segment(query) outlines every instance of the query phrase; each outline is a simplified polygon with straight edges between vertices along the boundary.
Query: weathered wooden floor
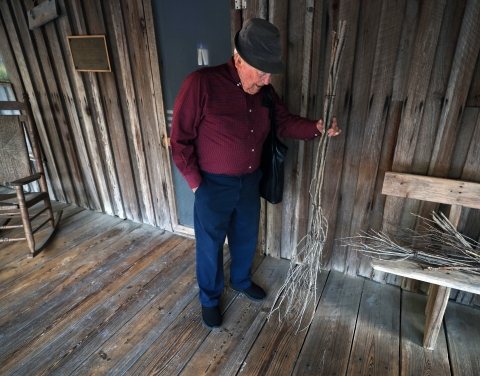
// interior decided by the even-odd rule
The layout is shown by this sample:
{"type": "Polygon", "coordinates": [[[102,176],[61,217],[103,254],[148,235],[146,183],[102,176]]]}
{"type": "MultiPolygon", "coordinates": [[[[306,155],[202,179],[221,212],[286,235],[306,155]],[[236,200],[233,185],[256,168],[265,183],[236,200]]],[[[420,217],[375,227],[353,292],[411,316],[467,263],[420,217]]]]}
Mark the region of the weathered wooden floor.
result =
{"type": "MultiPolygon", "coordinates": [[[[210,331],[202,326],[195,278],[194,241],[151,227],[70,206],[56,204],[57,208],[64,207],[64,215],[59,230],[45,251],[33,259],[28,259],[25,245],[21,243],[0,243],[0,375],[136,374],[237,375],[436,375],[480,375],[480,310],[450,302],[435,351],[427,351],[421,347],[426,296],[402,291],[398,287],[380,284],[360,278],[347,277],[337,272],[324,272],[319,275],[317,313],[309,329],[296,335],[294,326],[266,319],[276,293],[286,274],[288,262],[267,257],[256,258],[254,279],[268,291],[268,299],[262,303],[254,303],[226,288],[221,303],[225,322],[219,330],[210,331]]],[[[228,257],[226,257],[226,273],[228,279],[228,257]]]]}

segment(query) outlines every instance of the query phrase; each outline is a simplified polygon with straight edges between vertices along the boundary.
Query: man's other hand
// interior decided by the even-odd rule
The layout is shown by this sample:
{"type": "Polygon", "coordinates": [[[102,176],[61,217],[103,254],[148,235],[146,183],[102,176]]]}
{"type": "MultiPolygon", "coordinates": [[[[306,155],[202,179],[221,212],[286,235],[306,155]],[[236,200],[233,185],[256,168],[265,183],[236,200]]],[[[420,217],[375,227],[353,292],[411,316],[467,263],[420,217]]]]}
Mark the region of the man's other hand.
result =
{"type": "MultiPolygon", "coordinates": [[[[337,136],[342,132],[342,130],[338,128],[337,118],[335,117],[333,117],[331,126],[327,131],[327,135],[328,137],[337,136]]],[[[323,132],[323,121],[321,118],[317,123],[316,125],[318,130],[321,132],[323,132]]]]}

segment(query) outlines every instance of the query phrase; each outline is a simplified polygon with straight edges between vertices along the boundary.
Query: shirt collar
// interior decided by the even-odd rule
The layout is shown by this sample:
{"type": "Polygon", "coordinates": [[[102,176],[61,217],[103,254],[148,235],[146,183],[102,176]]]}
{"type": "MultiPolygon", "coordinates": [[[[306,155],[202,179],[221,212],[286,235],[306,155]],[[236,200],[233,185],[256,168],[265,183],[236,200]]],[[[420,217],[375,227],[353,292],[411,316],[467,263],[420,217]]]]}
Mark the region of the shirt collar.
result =
{"type": "Polygon", "coordinates": [[[241,82],[236,68],[234,63],[234,59],[233,57],[228,61],[227,66],[228,66],[228,70],[232,78],[236,85],[236,86],[241,87],[241,82]]]}

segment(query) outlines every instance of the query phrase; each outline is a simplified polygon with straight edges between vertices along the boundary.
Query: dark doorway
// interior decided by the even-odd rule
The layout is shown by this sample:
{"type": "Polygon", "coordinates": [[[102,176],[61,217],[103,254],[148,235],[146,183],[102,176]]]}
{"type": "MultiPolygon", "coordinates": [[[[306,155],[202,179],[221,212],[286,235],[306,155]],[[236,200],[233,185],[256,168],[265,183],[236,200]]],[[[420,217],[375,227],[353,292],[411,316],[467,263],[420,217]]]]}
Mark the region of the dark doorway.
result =
{"type": "MultiPolygon", "coordinates": [[[[201,2],[197,0],[181,0],[177,1],[165,0],[154,0],[153,5],[161,71],[164,105],[167,116],[168,133],[170,130],[175,98],[184,79],[188,74],[206,65],[214,66],[224,63],[229,59],[232,53],[230,38],[230,2],[223,0],[212,0],[201,2]]],[[[179,225],[193,226],[193,207],[194,195],[177,169],[172,162],[174,185],[179,221],[179,225]]]]}

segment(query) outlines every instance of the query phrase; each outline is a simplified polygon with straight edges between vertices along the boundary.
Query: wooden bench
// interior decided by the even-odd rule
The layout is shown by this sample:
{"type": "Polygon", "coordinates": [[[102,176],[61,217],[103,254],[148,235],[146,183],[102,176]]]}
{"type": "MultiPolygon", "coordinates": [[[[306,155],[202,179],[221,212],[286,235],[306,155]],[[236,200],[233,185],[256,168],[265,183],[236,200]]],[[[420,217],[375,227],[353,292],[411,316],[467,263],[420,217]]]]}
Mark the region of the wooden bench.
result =
{"type": "MultiPolygon", "coordinates": [[[[376,270],[430,283],[429,296],[425,312],[427,317],[424,335],[423,348],[434,349],[450,294],[451,288],[465,291],[476,294],[480,294],[480,275],[469,274],[458,271],[424,270],[419,264],[409,260],[398,262],[376,260],[372,259],[372,267],[376,270]]],[[[382,194],[452,205],[451,206],[449,221],[456,227],[458,223],[463,206],[471,208],[480,209],[480,184],[462,181],[406,174],[387,172],[385,178],[382,190],[382,194]]]]}

